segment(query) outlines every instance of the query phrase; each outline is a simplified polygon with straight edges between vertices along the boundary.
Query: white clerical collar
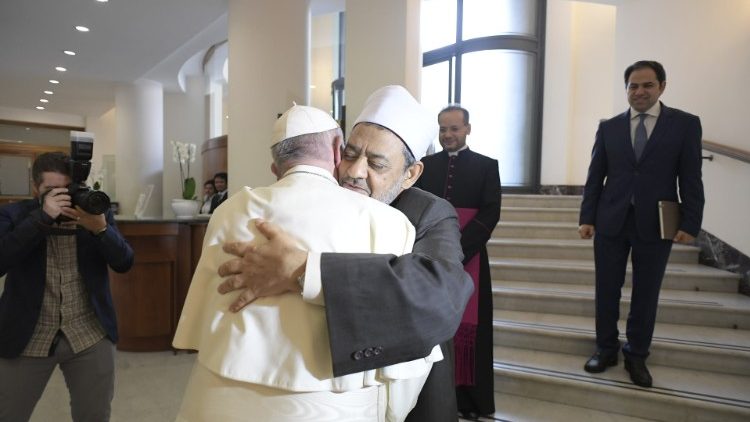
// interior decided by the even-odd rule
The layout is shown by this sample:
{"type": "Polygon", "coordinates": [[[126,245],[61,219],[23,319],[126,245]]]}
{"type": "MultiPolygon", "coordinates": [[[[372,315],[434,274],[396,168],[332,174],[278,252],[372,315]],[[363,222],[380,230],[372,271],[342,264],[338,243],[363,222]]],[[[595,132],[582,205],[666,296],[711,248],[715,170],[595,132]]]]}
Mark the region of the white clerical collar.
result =
{"type": "Polygon", "coordinates": [[[468,145],[465,144],[463,147],[458,150],[449,152],[448,153],[449,156],[456,156],[462,151],[468,149],[468,145]]]}
{"type": "Polygon", "coordinates": [[[630,112],[631,120],[637,118],[641,114],[645,114],[649,116],[658,117],[661,111],[661,104],[658,100],[653,106],[643,113],[639,112],[631,107],[630,112]]]}
{"type": "Polygon", "coordinates": [[[328,180],[337,185],[339,184],[329,171],[316,166],[306,165],[295,165],[285,172],[282,178],[292,174],[297,174],[302,173],[307,174],[311,174],[322,177],[328,180]]]}

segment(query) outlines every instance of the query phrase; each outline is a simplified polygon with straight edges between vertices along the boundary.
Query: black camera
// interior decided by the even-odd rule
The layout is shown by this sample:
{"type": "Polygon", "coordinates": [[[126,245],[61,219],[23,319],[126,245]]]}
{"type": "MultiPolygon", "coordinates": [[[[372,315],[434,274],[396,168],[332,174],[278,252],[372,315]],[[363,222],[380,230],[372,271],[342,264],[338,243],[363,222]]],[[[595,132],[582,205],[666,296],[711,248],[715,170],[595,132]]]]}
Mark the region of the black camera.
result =
{"type": "MultiPolygon", "coordinates": [[[[101,214],[110,208],[110,198],[103,192],[90,189],[85,183],[89,176],[91,168],[91,160],[93,152],[93,138],[90,133],[71,131],[71,151],[69,163],[69,170],[71,182],[67,187],[73,207],[78,206],[90,214],[101,214]]],[[[66,217],[61,216],[63,220],[70,220],[66,217]]]]}

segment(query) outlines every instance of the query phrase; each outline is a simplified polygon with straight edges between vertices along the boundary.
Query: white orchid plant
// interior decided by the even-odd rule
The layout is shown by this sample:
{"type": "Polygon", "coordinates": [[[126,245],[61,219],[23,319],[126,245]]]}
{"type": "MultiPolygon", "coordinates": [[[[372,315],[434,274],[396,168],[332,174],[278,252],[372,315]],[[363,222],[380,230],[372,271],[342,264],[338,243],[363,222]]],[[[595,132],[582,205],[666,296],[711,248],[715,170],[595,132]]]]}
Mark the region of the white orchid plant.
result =
{"type": "Polygon", "coordinates": [[[196,152],[197,148],[195,144],[178,142],[179,141],[171,141],[173,162],[179,163],[180,171],[180,175],[182,182],[182,199],[196,199],[195,193],[196,189],[196,183],[194,178],[190,176],[190,163],[194,162],[196,158],[196,152]]]}

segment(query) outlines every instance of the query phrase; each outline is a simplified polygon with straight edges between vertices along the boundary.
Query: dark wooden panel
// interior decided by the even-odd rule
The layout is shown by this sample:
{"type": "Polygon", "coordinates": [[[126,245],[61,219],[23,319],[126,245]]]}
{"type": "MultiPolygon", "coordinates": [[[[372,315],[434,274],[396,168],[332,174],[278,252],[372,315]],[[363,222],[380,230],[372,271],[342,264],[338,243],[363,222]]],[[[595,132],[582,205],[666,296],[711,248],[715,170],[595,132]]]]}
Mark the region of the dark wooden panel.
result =
{"type": "Polygon", "coordinates": [[[171,343],[197,261],[199,257],[206,223],[148,222],[127,222],[117,223],[119,228],[133,249],[135,256],[133,268],[125,274],[118,274],[110,271],[113,297],[117,314],[120,339],[117,346],[119,350],[138,351],[171,350],[171,343]]]}

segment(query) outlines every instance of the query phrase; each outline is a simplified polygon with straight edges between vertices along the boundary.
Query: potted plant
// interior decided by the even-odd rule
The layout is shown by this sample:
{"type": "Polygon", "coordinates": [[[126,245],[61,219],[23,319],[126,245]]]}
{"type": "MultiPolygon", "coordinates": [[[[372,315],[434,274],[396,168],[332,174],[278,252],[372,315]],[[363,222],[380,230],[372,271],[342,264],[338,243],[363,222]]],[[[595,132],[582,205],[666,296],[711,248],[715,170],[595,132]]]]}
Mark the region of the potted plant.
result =
{"type": "Polygon", "coordinates": [[[190,163],[195,161],[197,148],[195,144],[178,142],[179,141],[171,141],[173,161],[179,163],[182,197],[178,198],[172,200],[172,208],[177,218],[193,218],[198,212],[201,205],[195,194],[196,187],[196,183],[194,178],[190,176],[190,163]]]}

